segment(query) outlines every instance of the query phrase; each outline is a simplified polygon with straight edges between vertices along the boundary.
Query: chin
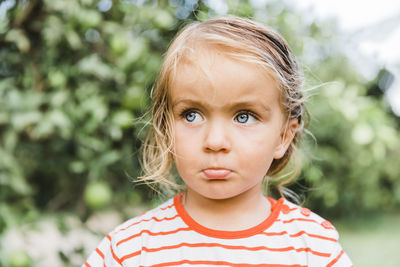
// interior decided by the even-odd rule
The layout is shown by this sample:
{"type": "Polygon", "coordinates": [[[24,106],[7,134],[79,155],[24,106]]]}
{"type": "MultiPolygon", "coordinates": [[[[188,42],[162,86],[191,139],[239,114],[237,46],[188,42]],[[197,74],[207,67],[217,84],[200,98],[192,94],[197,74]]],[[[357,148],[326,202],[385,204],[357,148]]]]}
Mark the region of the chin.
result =
{"type": "Polygon", "coordinates": [[[231,199],[241,194],[226,193],[222,193],[220,192],[212,194],[214,193],[199,194],[205,198],[212,200],[224,200],[231,199]]]}

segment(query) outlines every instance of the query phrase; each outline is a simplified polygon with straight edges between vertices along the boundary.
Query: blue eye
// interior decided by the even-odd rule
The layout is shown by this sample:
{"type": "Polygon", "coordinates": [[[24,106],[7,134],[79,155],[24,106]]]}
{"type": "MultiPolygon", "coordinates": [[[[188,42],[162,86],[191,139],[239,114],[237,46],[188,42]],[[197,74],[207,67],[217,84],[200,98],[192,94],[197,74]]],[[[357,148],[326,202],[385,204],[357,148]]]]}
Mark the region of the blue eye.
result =
{"type": "Polygon", "coordinates": [[[248,113],[244,112],[239,114],[235,117],[235,120],[239,123],[243,124],[248,123],[254,123],[257,119],[252,115],[248,113]]]}
{"type": "Polygon", "coordinates": [[[203,118],[198,112],[192,111],[191,111],[184,113],[184,115],[183,116],[186,121],[191,123],[195,123],[199,122],[203,120],[203,118]]]}

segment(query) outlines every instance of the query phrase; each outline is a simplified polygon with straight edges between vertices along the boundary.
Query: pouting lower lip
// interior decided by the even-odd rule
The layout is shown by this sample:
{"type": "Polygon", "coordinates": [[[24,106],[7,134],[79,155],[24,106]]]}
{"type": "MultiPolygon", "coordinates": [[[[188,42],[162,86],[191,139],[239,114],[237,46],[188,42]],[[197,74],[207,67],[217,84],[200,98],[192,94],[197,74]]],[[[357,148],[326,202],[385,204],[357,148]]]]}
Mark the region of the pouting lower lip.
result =
{"type": "Polygon", "coordinates": [[[232,171],[228,169],[205,169],[202,171],[206,178],[211,180],[220,179],[227,179],[228,177],[232,171]]]}

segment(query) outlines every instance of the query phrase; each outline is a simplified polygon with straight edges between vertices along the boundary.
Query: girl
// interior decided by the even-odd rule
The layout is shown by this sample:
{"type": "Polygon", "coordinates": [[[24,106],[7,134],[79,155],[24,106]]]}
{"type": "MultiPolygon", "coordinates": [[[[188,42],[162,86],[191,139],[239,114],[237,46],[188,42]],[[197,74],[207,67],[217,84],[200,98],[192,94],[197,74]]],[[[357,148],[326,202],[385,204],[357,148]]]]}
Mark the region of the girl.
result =
{"type": "Polygon", "coordinates": [[[185,185],[183,192],[156,208],[126,222],[106,236],[84,266],[295,266],[352,266],[351,262],[338,242],[338,233],[330,223],[317,215],[282,198],[277,200],[264,196],[262,187],[264,179],[279,172],[285,167],[294,151],[304,125],[304,98],[301,90],[302,80],[295,58],[284,39],[274,31],[247,19],[229,16],[189,24],[180,32],[167,51],[152,97],[152,127],[144,147],[143,165],[146,175],[140,179],[152,185],[160,185],[166,190],[178,187],[171,174],[175,168],[185,185]]]}

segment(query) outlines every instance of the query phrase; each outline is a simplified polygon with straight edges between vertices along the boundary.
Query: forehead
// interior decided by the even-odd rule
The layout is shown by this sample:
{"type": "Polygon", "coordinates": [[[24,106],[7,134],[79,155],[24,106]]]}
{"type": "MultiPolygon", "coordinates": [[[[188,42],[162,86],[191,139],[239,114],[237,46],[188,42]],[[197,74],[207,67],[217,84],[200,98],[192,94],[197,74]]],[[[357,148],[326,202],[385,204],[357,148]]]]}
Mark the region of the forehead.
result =
{"type": "Polygon", "coordinates": [[[266,77],[269,81],[272,80],[276,83],[275,75],[272,74],[273,72],[263,65],[261,60],[257,60],[256,56],[248,54],[243,50],[220,46],[222,45],[206,44],[200,40],[199,40],[198,44],[188,44],[177,59],[169,78],[170,85],[176,84],[178,82],[182,82],[181,78],[183,78],[187,81],[203,78],[210,79],[211,73],[213,71],[217,71],[219,72],[233,63],[238,64],[234,69],[230,68],[230,72],[233,76],[235,72],[240,72],[244,69],[246,69],[246,73],[251,74],[262,75],[266,77]],[[216,64],[223,69],[215,69],[216,64]]]}
{"type": "Polygon", "coordinates": [[[201,96],[205,98],[217,97],[221,94],[220,101],[230,101],[237,98],[246,99],[254,98],[256,99],[260,98],[266,101],[273,101],[278,102],[279,98],[279,94],[275,80],[269,72],[258,63],[238,59],[231,56],[237,51],[229,51],[212,47],[201,47],[190,50],[181,58],[176,67],[176,73],[171,80],[169,94],[171,98],[176,98],[183,95],[190,96],[201,96]],[[222,97],[225,95],[229,95],[229,97],[222,97]]]}

